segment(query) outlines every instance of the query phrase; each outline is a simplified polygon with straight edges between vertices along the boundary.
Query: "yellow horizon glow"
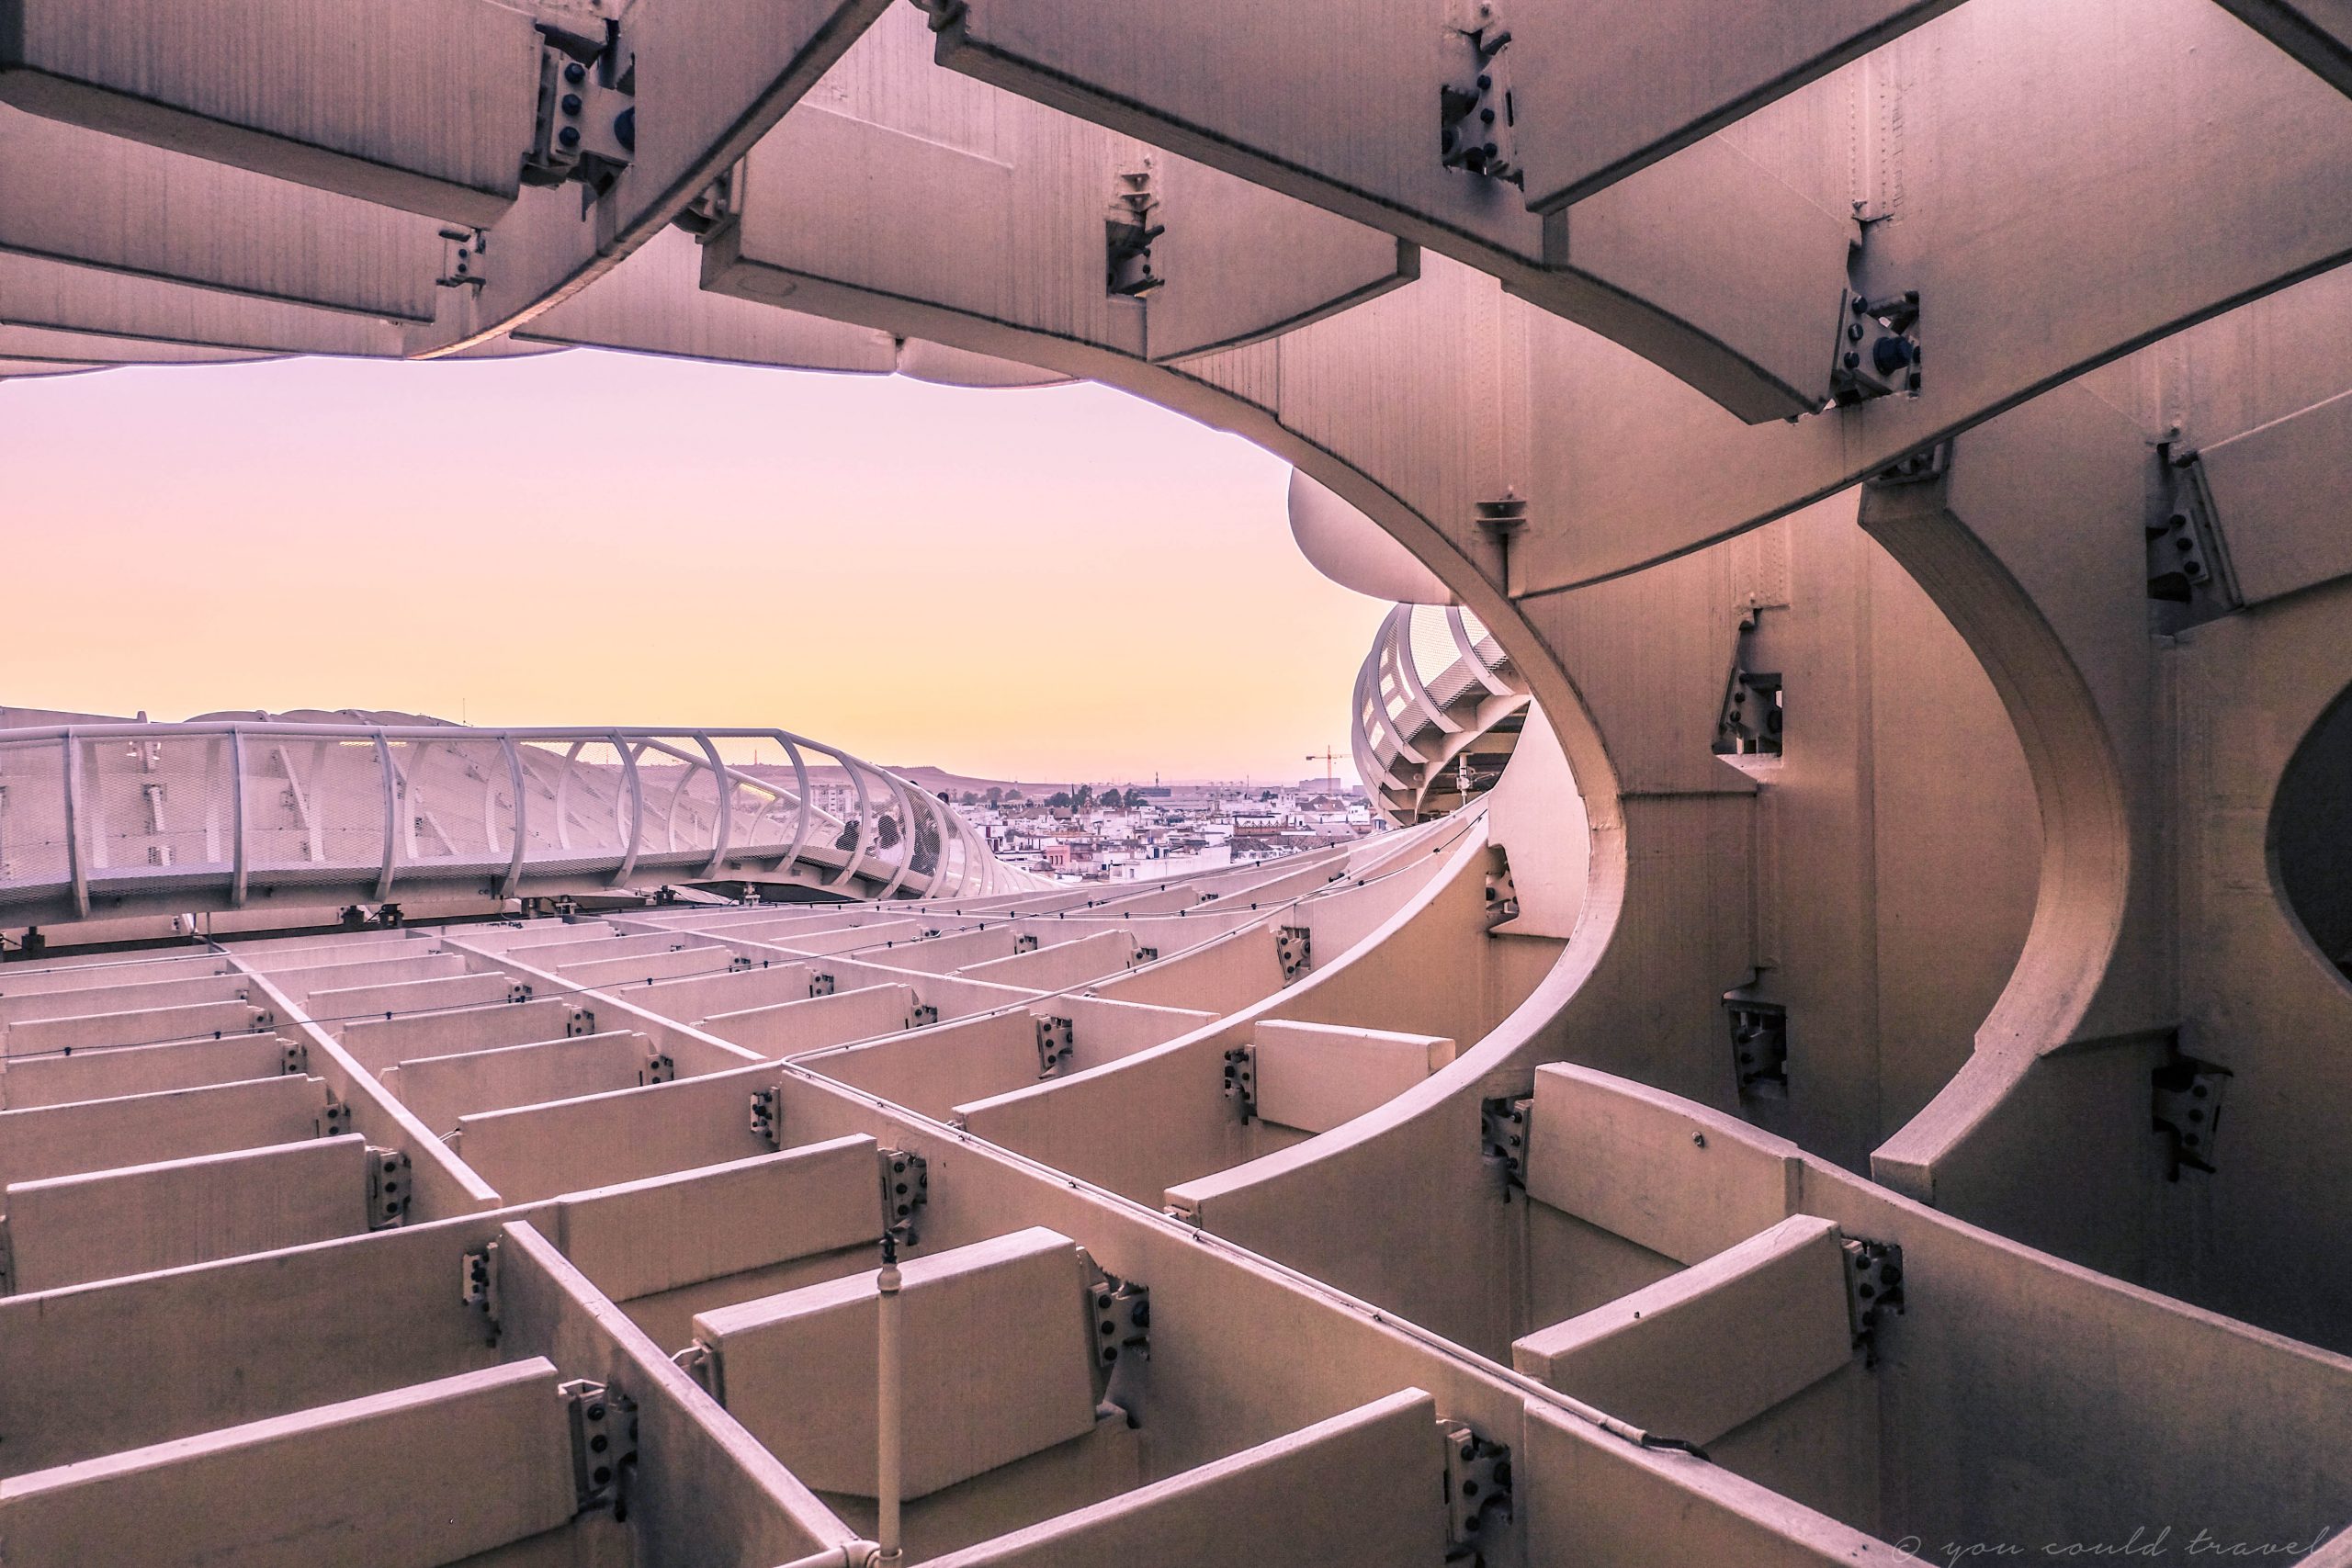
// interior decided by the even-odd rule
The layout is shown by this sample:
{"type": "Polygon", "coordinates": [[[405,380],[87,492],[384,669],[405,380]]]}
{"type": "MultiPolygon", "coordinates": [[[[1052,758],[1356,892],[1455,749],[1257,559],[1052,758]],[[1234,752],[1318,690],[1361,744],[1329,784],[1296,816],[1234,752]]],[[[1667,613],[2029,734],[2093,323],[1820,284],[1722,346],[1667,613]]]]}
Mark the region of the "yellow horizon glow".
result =
{"type": "Polygon", "coordinates": [[[1327,581],[1300,558],[1284,523],[1285,464],[1249,444],[1098,386],[992,391],[572,351],[535,358],[418,365],[317,360],[155,369],[0,384],[6,547],[0,558],[0,705],[177,718],[217,709],[389,708],[492,725],[775,725],[891,765],[935,764],[964,774],[1058,780],[1313,776],[1306,753],[1345,745],[1350,685],[1385,606],[1327,581]]]}

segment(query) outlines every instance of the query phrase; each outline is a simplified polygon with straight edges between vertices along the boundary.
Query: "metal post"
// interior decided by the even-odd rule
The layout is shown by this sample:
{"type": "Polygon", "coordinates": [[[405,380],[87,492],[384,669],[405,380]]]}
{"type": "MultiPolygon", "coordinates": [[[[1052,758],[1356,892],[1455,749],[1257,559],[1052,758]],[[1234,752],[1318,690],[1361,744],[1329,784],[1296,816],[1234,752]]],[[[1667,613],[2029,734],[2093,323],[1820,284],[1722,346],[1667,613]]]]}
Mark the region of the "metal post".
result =
{"type": "Polygon", "coordinates": [[[878,1399],[877,1563],[883,1568],[896,1568],[904,1560],[899,1530],[902,1484],[902,1378],[901,1357],[902,1306],[895,1234],[887,1229],[882,1239],[882,1264],[877,1276],[878,1302],[878,1399]]]}

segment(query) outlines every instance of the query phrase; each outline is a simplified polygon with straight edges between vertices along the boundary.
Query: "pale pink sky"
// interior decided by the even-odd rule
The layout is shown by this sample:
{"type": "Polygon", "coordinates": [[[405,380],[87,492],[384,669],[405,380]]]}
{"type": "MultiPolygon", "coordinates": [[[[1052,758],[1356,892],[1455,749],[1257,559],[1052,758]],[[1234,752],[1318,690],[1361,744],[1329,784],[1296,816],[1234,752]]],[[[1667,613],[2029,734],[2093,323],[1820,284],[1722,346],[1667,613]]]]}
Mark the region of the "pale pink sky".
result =
{"type": "Polygon", "coordinates": [[[1285,465],[1249,445],[1098,386],[980,392],[886,378],[827,377],[578,351],[535,359],[416,365],[321,360],[158,369],[0,383],[0,705],[179,717],[223,708],[391,707],[484,723],[776,725],[883,761],[1033,778],[1306,777],[1306,753],[1344,741],[1350,684],[1384,606],[1328,582],[1299,557],[1284,524],[1285,465]]]}

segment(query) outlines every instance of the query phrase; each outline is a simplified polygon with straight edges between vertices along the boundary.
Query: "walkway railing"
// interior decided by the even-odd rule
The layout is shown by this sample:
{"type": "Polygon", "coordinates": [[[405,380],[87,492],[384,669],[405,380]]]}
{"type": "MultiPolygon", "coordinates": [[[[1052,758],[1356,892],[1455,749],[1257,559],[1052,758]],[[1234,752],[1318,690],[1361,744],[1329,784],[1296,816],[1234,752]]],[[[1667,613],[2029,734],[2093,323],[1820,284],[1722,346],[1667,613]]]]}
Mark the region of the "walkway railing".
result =
{"type": "Polygon", "coordinates": [[[668,881],[785,880],[859,897],[977,897],[1034,886],[1035,879],[1001,863],[953,807],[907,780],[819,742],[778,729],[481,728],[449,725],[347,725],[240,720],[0,730],[0,918],[30,922],[153,908],[240,908],[260,898],[315,904],[468,890],[496,897],[668,881]],[[725,761],[720,745],[775,744],[786,762],[766,768],[725,761]]]}
{"type": "Polygon", "coordinates": [[[1502,648],[1475,616],[1456,606],[1398,604],[1385,619],[1359,671],[1353,691],[1351,734],[1355,762],[1375,809],[1400,826],[1422,819],[1435,795],[1445,796],[1445,770],[1492,731],[1521,716],[1530,699],[1502,648]]]}

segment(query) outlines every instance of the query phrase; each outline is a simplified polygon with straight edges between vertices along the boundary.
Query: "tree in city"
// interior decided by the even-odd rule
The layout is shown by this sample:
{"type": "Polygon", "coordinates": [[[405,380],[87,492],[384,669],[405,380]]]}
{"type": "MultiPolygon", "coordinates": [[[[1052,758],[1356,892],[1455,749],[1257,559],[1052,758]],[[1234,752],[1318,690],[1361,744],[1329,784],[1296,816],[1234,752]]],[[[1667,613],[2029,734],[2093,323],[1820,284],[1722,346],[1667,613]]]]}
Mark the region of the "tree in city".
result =
{"type": "Polygon", "coordinates": [[[1093,804],[1093,791],[1091,785],[1081,784],[1078,790],[1073,803],[1078,809],[1084,810],[1093,804]]]}
{"type": "Polygon", "coordinates": [[[985,794],[986,803],[992,807],[1001,805],[1006,796],[1001,786],[990,785],[985,794]]]}
{"type": "Polygon", "coordinates": [[[1057,792],[1048,796],[1046,803],[1049,808],[1067,808],[1072,805],[1072,797],[1066,792],[1057,792]]]}

